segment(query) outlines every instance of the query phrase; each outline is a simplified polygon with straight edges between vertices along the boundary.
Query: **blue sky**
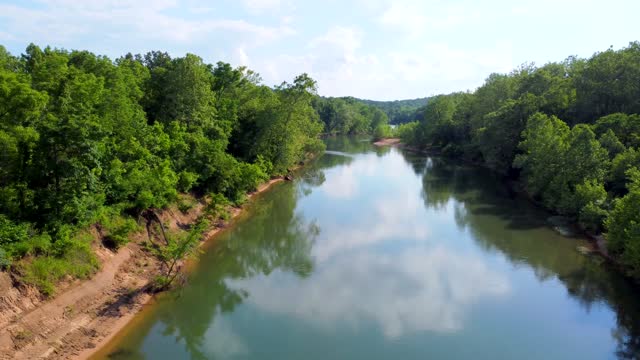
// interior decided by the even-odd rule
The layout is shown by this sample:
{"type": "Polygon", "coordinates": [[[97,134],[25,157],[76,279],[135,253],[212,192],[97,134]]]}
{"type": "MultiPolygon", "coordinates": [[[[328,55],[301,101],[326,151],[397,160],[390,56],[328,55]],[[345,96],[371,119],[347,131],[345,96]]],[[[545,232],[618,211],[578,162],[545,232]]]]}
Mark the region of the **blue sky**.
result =
{"type": "Polygon", "coordinates": [[[306,72],[319,82],[319,94],[329,96],[352,96],[381,100],[413,98],[477,88],[491,72],[507,72],[525,62],[540,64],[551,61],[560,61],[571,55],[587,57],[610,46],[621,48],[640,38],[640,0],[511,0],[452,0],[448,1],[418,0],[335,0],[313,1],[276,0],[144,0],[35,0],[13,1],[0,0],[0,43],[15,54],[20,54],[30,42],[70,49],[84,49],[114,57],[130,52],[139,53],[157,49],[167,51],[173,56],[181,56],[188,52],[200,55],[206,62],[227,61],[236,66],[244,65],[260,73],[265,83],[270,85],[292,80],[295,75],[306,72]]]}

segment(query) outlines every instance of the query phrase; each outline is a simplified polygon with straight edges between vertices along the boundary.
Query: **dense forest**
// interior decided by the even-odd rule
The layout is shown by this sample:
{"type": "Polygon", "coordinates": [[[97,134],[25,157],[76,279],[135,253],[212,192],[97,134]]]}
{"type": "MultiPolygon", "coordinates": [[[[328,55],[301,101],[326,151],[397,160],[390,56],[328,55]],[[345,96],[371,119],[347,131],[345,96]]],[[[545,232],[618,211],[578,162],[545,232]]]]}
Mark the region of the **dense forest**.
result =
{"type": "Polygon", "coordinates": [[[475,91],[436,96],[430,99],[419,121],[399,126],[397,133],[405,143],[415,147],[436,149],[446,155],[482,164],[511,179],[518,179],[528,194],[546,207],[575,221],[591,232],[605,234],[609,253],[620,261],[632,276],[640,277],[640,42],[634,42],[619,50],[609,49],[586,59],[571,57],[562,62],[549,63],[542,66],[524,65],[508,74],[493,74],[475,91]]]}
{"type": "MultiPolygon", "coordinates": [[[[380,110],[384,113],[390,124],[402,124],[417,121],[422,117],[422,113],[430,98],[422,98],[407,100],[383,101],[378,101],[362,99],[351,97],[329,98],[322,97],[317,99],[317,105],[313,106],[324,111],[318,111],[321,117],[326,119],[345,118],[353,118],[357,112],[361,114],[375,123],[378,122],[370,114],[377,116],[372,109],[380,110]]],[[[359,129],[359,125],[362,121],[358,119],[346,121],[347,124],[355,124],[353,132],[343,131],[343,133],[354,133],[363,132],[359,129]]],[[[335,129],[335,126],[331,126],[327,129],[335,129]]],[[[373,129],[376,128],[374,123],[373,129]]]]}
{"type": "Polygon", "coordinates": [[[365,99],[349,98],[367,105],[375,107],[382,110],[387,116],[390,124],[402,124],[420,120],[422,113],[430,98],[427,97],[423,98],[411,99],[405,100],[383,101],[367,100],[365,99]]]}
{"type": "Polygon", "coordinates": [[[385,112],[376,107],[365,104],[353,98],[331,98],[317,97],[313,99],[312,104],[324,126],[324,131],[326,135],[347,134],[368,134],[372,132],[378,136],[382,136],[388,133],[388,124],[389,120],[385,112]]]}
{"type": "Polygon", "coordinates": [[[305,74],[273,88],[262,84],[258,74],[242,67],[234,68],[227,63],[208,64],[194,54],[173,58],[164,52],[155,51],[142,55],[128,54],[115,60],[88,52],[38,47],[31,44],[19,58],[0,48],[0,269],[11,268],[23,282],[32,283],[49,293],[54,282],[64,276],[86,277],[99,266],[90,248],[91,237],[80,231],[94,224],[117,246],[124,244],[142,214],[176,202],[179,194],[189,192],[228,202],[241,203],[246,194],[271,177],[283,174],[310,155],[323,150],[320,133],[368,133],[387,124],[387,116],[372,106],[320,99],[317,95],[315,81],[305,74]]]}

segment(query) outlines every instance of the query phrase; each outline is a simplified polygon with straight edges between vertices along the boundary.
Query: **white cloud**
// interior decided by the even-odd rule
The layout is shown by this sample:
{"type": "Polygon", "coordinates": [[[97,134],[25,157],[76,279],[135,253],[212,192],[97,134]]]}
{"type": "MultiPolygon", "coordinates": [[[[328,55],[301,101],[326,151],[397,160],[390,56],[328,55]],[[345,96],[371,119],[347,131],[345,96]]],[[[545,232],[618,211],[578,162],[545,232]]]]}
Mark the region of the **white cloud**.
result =
{"type": "Polygon", "coordinates": [[[249,12],[259,14],[266,12],[277,12],[281,10],[285,6],[289,8],[293,5],[290,1],[282,0],[242,0],[242,2],[245,7],[249,12]]]}
{"type": "Polygon", "coordinates": [[[462,25],[467,26],[489,20],[494,15],[482,13],[477,7],[472,4],[452,4],[435,1],[394,1],[389,3],[378,19],[379,22],[387,27],[394,28],[403,32],[402,36],[407,37],[413,40],[428,35],[437,35],[442,31],[446,31],[462,25]]]}
{"type": "Polygon", "coordinates": [[[416,4],[411,4],[399,2],[394,2],[384,12],[379,19],[382,24],[389,25],[400,28],[408,33],[417,35],[417,34],[422,33],[428,22],[428,17],[424,14],[416,4]]]}
{"type": "Polygon", "coordinates": [[[245,49],[243,46],[239,46],[234,49],[234,52],[233,57],[235,61],[234,60],[234,65],[249,67],[251,66],[251,63],[248,54],[247,54],[245,49]]]}
{"type": "Polygon", "coordinates": [[[258,71],[268,70],[264,77],[269,82],[277,83],[279,79],[292,78],[299,73],[307,72],[318,81],[320,93],[333,96],[346,96],[350,95],[376,99],[401,99],[469,89],[470,85],[479,86],[491,72],[509,72],[513,67],[512,46],[508,43],[497,43],[490,47],[478,49],[458,49],[444,43],[435,42],[427,43],[417,43],[408,49],[393,50],[385,52],[371,52],[363,47],[363,32],[355,28],[334,27],[329,29],[326,33],[311,40],[305,55],[281,55],[269,60],[267,67],[257,62],[258,71]]]}
{"type": "Polygon", "coordinates": [[[492,72],[507,72],[526,60],[541,63],[560,60],[569,55],[588,56],[611,45],[626,46],[635,28],[632,17],[639,5],[625,0],[612,0],[606,4],[587,0],[588,6],[578,0],[557,1],[549,0],[510,2],[503,0],[480,2],[468,0],[328,0],[323,3],[297,2],[290,0],[151,0],[143,2],[135,0],[36,0],[26,5],[20,2],[0,3],[0,39],[12,52],[21,51],[28,42],[68,48],[86,49],[113,57],[128,52],[143,52],[156,49],[166,50],[177,57],[192,51],[211,63],[220,60],[233,61],[235,65],[249,65],[263,76],[268,85],[278,84],[303,72],[309,73],[318,81],[320,94],[334,96],[350,95],[376,99],[401,99],[476,88],[492,72]],[[598,27],[588,26],[596,20],[602,24],[598,27]],[[619,7],[630,10],[620,14],[619,7]],[[575,15],[567,19],[566,12],[575,15]]]}
{"type": "Polygon", "coordinates": [[[264,45],[295,33],[294,29],[285,23],[275,26],[258,25],[243,19],[209,18],[186,18],[173,14],[173,10],[177,9],[200,14],[209,12],[213,9],[196,3],[192,5],[169,0],[155,0],[146,2],[115,0],[89,1],[81,2],[66,0],[40,0],[45,8],[35,9],[11,5],[0,5],[0,17],[10,22],[13,33],[39,38],[44,42],[63,43],[84,35],[94,36],[98,39],[107,36],[124,40],[132,40],[131,35],[135,33],[134,40],[150,39],[168,41],[183,44],[187,44],[205,41],[213,34],[235,35],[237,39],[253,45],[264,45]]]}

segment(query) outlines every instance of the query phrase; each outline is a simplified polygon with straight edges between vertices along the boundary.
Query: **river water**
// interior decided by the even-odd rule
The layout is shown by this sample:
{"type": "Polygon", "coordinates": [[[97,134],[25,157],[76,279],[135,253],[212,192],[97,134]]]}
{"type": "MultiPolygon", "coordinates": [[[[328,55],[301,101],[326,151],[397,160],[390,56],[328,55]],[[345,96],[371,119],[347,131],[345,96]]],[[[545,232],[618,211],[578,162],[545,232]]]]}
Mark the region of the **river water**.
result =
{"type": "Polygon", "coordinates": [[[99,356],[120,359],[580,359],[638,358],[640,354],[640,305],[638,288],[594,257],[582,255],[576,248],[588,244],[584,239],[561,236],[548,225],[548,214],[509,192],[491,172],[443,159],[412,154],[393,148],[374,148],[369,142],[351,138],[327,139],[327,152],[302,171],[295,181],[278,185],[255,199],[248,211],[202,255],[184,289],[166,296],[127,327],[99,356]]]}

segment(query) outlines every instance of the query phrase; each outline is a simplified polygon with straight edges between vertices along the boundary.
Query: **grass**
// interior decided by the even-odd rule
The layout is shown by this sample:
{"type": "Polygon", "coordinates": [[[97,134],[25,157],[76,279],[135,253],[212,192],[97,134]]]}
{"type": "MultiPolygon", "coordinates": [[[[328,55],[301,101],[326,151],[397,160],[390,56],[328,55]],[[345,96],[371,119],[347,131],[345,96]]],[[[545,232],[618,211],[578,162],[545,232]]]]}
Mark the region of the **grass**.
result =
{"type": "Polygon", "coordinates": [[[27,341],[33,338],[35,336],[34,335],[31,331],[24,329],[26,330],[21,330],[17,332],[14,336],[15,339],[18,340],[23,341],[27,341]]]}
{"type": "Polygon", "coordinates": [[[187,214],[190,210],[194,208],[197,203],[197,202],[193,197],[187,196],[182,196],[184,197],[180,197],[177,201],[177,206],[179,210],[180,211],[184,214],[187,214]]]}
{"type": "Polygon", "coordinates": [[[18,272],[21,276],[21,280],[26,284],[35,286],[44,295],[48,297],[55,294],[56,285],[68,275],[73,278],[82,279],[88,278],[92,275],[99,269],[100,265],[90,246],[83,237],[77,237],[76,241],[65,250],[62,256],[56,256],[52,255],[36,257],[31,259],[26,259],[20,262],[18,266],[18,272]]]}

